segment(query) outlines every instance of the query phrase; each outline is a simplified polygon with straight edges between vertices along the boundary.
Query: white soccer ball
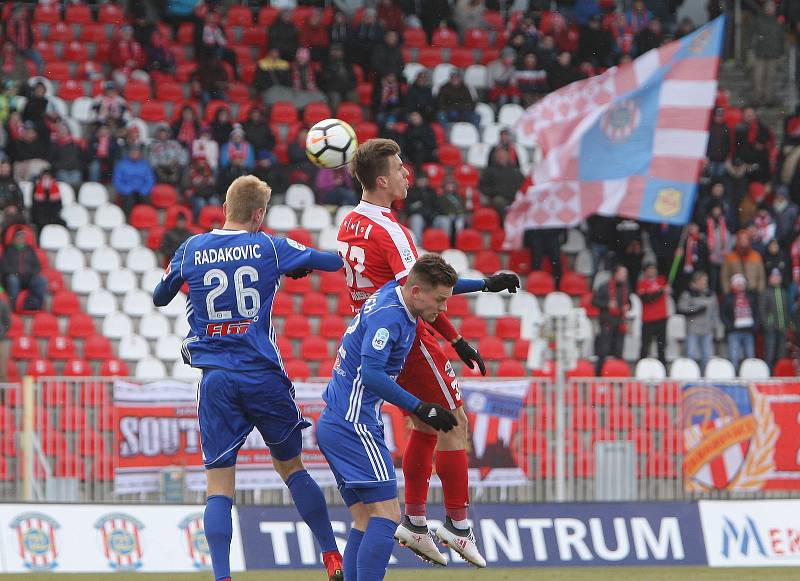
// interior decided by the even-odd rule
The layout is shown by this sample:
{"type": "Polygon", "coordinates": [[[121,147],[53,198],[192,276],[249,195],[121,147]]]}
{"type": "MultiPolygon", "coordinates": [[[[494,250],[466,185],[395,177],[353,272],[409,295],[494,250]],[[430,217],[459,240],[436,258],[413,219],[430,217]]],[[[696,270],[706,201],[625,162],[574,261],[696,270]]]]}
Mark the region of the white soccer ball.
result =
{"type": "Polygon", "coordinates": [[[341,167],[349,163],[358,145],[355,132],[349,124],[339,119],[329,118],[318,122],[309,130],[306,141],[306,154],[310,161],[321,168],[333,169],[341,167]]]}

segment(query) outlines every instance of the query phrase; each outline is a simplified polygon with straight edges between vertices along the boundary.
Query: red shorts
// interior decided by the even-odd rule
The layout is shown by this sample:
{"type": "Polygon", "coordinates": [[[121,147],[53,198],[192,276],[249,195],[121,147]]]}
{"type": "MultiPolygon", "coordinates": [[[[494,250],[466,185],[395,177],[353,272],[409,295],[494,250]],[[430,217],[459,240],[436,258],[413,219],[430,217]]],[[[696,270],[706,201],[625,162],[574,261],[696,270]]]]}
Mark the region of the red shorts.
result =
{"type": "Polygon", "coordinates": [[[462,399],[454,369],[437,341],[421,320],[417,326],[417,335],[397,381],[400,386],[423,401],[431,403],[436,403],[448,409],[455,409],[462,406],[462,399]]]}

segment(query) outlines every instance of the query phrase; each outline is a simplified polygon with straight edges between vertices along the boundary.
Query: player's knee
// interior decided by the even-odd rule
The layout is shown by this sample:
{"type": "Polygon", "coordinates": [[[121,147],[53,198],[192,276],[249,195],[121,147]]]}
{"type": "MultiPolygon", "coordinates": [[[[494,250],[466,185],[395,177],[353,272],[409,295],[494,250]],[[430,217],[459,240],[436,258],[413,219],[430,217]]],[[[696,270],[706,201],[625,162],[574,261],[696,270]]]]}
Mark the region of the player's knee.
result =
{"type": "Polygon", "coordinates": [[[399,523],[401,519],[401,514],[398,499],[394,499],[366,504],[367,509],[370,518],[375,517],[385,518],[399,523]]]}
{"type": "Polygon", "coordinates": [[[292,474],[305,469],[300,456],[299,455],[288,460],[280,460],[273,458],[273,465],[276,471],[285,483],[292,474]]]}

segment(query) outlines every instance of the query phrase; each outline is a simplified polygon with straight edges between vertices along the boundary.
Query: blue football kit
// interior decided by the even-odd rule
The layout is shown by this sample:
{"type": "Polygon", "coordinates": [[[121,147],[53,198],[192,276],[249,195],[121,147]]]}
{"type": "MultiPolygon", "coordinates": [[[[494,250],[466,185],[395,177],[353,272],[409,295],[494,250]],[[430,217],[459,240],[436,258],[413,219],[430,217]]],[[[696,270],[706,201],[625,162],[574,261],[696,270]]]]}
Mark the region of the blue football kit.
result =
{"type": "Polygon", "coordinates": [[[273,300],[283,274],[298,269],[338,270],[344,264],[338,256],[308,248],[292,240],[239,230],[216,229],[190,238],[178,248],[154,294],[154,303],[158,306],[168,305],[186,281],[190,287],[186,309],[190,330],[181,348],[185,363],[203,371],[198,397],[198,411],[204,465],[209,469],[235,465],[237,452],[254,426],[259,430],[275,458],[285,461],[298,455],[301,449],[300,430],[310,425],[302,416],[294,400],[294,389],[284,369],[271,316],[273,300]]]}

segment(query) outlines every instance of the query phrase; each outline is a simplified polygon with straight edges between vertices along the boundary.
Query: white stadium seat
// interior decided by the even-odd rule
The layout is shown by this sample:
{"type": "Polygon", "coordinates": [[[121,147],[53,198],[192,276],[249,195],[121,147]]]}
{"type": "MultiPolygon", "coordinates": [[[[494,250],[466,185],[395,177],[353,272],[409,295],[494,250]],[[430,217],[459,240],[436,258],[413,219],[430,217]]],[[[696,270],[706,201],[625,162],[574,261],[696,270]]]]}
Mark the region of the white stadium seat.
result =
{"type": "MultiPolygon", "coordinates": [[[[55,96],[56,93],[54,89],[53,82],[49,79],[45,77],[41,76],[33,76],[29,77],[27,82],[29,87],[33,88],[36,84],[41,83],[45,86],[46,93],[45,93],[48,98],[55,96]]],[[[21,107],[20,110],[24,110],[21,107]]]]}
{"type": "Polygon", "coordinates": [[[52,94],[48,96],[48,106],[58,113],[61,118],[69,117],[69,110],[65,101],[59,97],[52,94]]]}
{"type": "Polygon", "coordinates": [[[467,158],[467,164],[471,165],[478,169],[482,169],[488,166],[488,158],[491,148],[492,147],[484,143],[476,143],[469,147],[467,158]]]}
{"type": "Polygon", "coordinates": [[[171,378],[178,380],[199,381],[202,376],[202,372],[198,369],[186,365],[182,360],[178,360],[173,363],[171,370],[171,378]]]}
{"type": "Polygon", "coordinates": [[[162,307],[158,307],[158,311],[170,318],[179,317],[186,317],[186,307],[187,305],[186,296],[180,291],[167,306],[162,307]]]}
{"type": "Polygon", "coordinates": [[[498,114],[498,122],[509,127],[513,127],[524,113],[524,109],[519,105],[512,103],[508,103],[501,107],[498,114]]]}
{"type": "Polygon", "coordinates": [[[671,363],[670,370],[670,379],[687,380],[695,380],[701,378],[701,371],[699,366],[696,361],[688,358],[677,358],[671,363]]]}
{"type": "Polygon", "coordinates": [[[456,249],[446,249],[441,253],[441,257],[456,270],[457,273],[461,274],[469,269],[469,260],[467,256],[463,251],[456,249]]]}
{"type": "Polygon", "coordinates": [[[104,246],[105,246],[105,236],[103,230],[99,227],[92,224],[87,224],[78,229],[75,240],[75,246],[81,250],[86,251],[92,251],[104,246]]]}
{"type": "Polygon", "coordinates": [[[630,326],[629,331],[624,337],[623,350],[623,359],[628,360],[634,360],[639,359],[641,347],[641,338],[640,334],[634,334],[630,332],[630,326]]]}
{"type": "Polygon", "coordinates": [[[636,365],[634,375],[637,379],[644,380],[662,380],[666,378],[666,370],[663,364],[658,359],[650,358],[639,359],[636,365]]]}
{"type": "Polygon", "coordinates": [[[573,308],[572,298],[565,293],[556,291],[549,293],[545,296],[544,302],[542,307],[542,311],[546,316],[552,314],[565,314],[570,312],[573,308]]]}
{"type": "Polygon", "coordinates": [[[33,188],[33,183],[29,181],[20,181],[19,185],[22,192],[23,199],[23,203],[26,208],[30,208],[32,204],[33,188]]]}
{"type": "Polygon", "coordinates": [[[141,317],[147,315],[155,308],[152,302],[152,295],[140,289],[133,289],[124,295],[122,305],[122,311],[131,316],[136,317],[141,317]]]}
{"type": "Polygon", "coordinates": [[[97,317],[103,317],[111,314],[117,311],[117,302],[114,296],[107,290],[101,288],[94,291],[88,295],[86,303],[86,310],[88,314],[97,317]]]}
{"type": "Polygon", "coordinates": [[[560,250],[568,254],[576,254],[582,250],[586,249],[585,239],[583,234],[578,228],[570,228],[567,233],[567,240],[560,250]]]}
{"type": "Polygon", "coordinates": [[[126,224],[126,219],[121,207],[111,203],[100,206],[96,211],[94,217],[94,223],[105,230],[111,230],[121,225],[126,224]]]}
{"type": "Polygon", "coordinates": [[[128,128],[132,128],[137,130],[140,138],[140,141],[145,144],[149,144],[150,140],[150,130],[147,123],[141,119],[134,117],[129,120],[126,125],[128,128]]]}
{"type": "Polygon", "coordinates": [[[133,249],[129,252],[126,258],[126,267],[136,273],[142,273],[147,271],[156,267],[157,263],[156,256],[149,248],[141,246],[133,249]]]}
{"type": "Polygon", "coordinates": [[[64,273],[71,273],[84,268],[85,266],[85,255],[83,252],[72,246],[64,246],[57,251],[55,259],[55,268],[64,273]]]}
{"type": "Polygon", "coordinates": [[[477,129],[471,123],[461,122],[457,122],[452,124],[450,132],[449,140],[452,145],[464,149],[468,149],[471,145],[480,141],[480,136],[477,129]]]}
{"type": "Polygon", "coordinates": [[[576,254],[574,270],[579,273],[586,276],[591,276],[593,267],[591,252],[587,249],[583,249],[576,254]]]}
{"type": "Polygon", "coordinates": [[[294,209],[286,205],[274,205],[268,209],[267,220],[267,226],[269,229],[282,232],[298,227],[297,215],[294,209]]]}
{"type": "Polygon", "coordinates": [[[530,155],[529,151],[524,147],[518,143],[514,145],[521,171],[526,175],[531,165],[530,155]]]}
{"type": "Polygon", "coordinates": [[[736,375],[736,371],[733,365],[729,360],[717,357],[712,357],[705,366],[704,375],[705,379],[726,380],[735,379],[736,375]]]}
{"type": "Polygon", "coordinates": [[[118,350],[119,358],[128,361],[138,361],[146,358],[151,354],[147,340],[140,336],[132,333],[120,339],[118,350]]]}
{"type": "Polygon", "coordinates": [[[78,121],[71,117],[64,117],[63,120],[68,127],[72,137],[77,139],[81,139],[83,135],[83,131],[81,125],[78,121]]]}
{"type": "Polygon", "coordinates": [[[333,226],[338,228],[341,224],[346,216],[355,208],[355,206],[345,205],[338,208],[335,215],[334,220],[333,226]]]}
{"type": "Polygon", "coordinates": [[[89,214],[86,208],[79,204],[74,204],[70,206],[64,207],[61,212],[61,217],[66,223],[67,227],[71,230],[76,230],[82,226],[89,223],[89,214]]]}
{"type": "Polygon", "coordinates": [[[180,337],[185,337],[189,334],[190,330],[190,326],[186,317],[176,317],[173,330],[174,334],[180,337]]]}
{"type": "Polygon", "coordinates": [[[301,217],[301,225],[302,227],[311,231],[318,231],[328,227],[331,225],[331,214],[325,207],[314,204],[303,209],[301,217]]]}
{"type": "Polygon", "coordinates": [[[748,358],[743,360],[740,366],[739,376],[741,379],[754,380],[764,380],[769,379],[771,375],[769,367],[765,361],[757,358],[748,358]]]}
{"type": "Polygon", "coordinates": [[[70,238],[68,230],[63,226],[56,224],[48,224],[43,227],[40,234],[39,246],[45,250],[56,251],[70,244],[70,238]]]}
{"type": "Polygon", "coordinates": [[[489,146],[494,146],[498,144],[500,140],[500,131],[507,128],[507,126],[497,123],[490,123],[483,127],[481,142],[486,144],[489,146]]]}
{"type": "Polygon", "coordinates": [[[668,317],[666,332],[668,340],[685,340],[687,331],[686,326],[686,320],[684,315],[680,314],[673,314],[668,317]]]}
{"type": "Polygon", "coordinates": [[[143,291],[151,293],[162,279],[164,271],[158,268],[153,268],[141,274],[141,282],[140,287],[143,291]]]}
{"type": "Polygon", "coordinates": [[[406,63],[404,67],[403,73],[406,80],[409,85],[414,83],[419,72],[426,69],[426,67],[418,63],[412,62],[410,63],[406,63]]]}
{"type": "Polygon", "coordinates": [[[116,295],[122,295],[137,287],[137,279],[135,274],[131,271],[127,269],[119,269],[108,274],[106,281],[106,289],[116,295]]]}
{"type": "Polygon", "coordinates": [[[493,108],[487,103],[480,102],[476,104],[475,111],[480,117],[480,126],[483,127],[489,124],[495,123],[495,113],[493,108]]]}
{"type": "Polygon", "coordinates": [[[309,186],[302,184],[291,184],[287,190],[285,196],[285,204],[294,209],[302,209],[315,204],[315,194],[309,186]]]}
{"type": "Polygon", "coordinates": [[[141,245],[141,238],[138,230],[132,226],[125,224],[120,224],[112,229],[109,239],[109,243],[111,247],[117,250],[124,251],[131,250],[141,245]]]}
{"type": "Polygon", "coordinates": [[[71,185],[65,182],[59,181],[58,184],[61,201],[63,207],[73,205],[76,201],[76,197],[74,189],[71,185]]]}
{"type": "Polygon", "coordinates": [[[93,110],[92,112],[93,100],[89,97],[79,97],[73,101],[71,107],[71,117],[82,123],[90,123],[93,119],[93,110]]]}
{"type": "Polygon", "coordinates": [[[178,337],[174,335],[165,335],[157,339],[155,347],[155,351],[154,355],[159,359],[166,362],[176,361],[182,358],[181,354],[182,340],[178,337]]]}
{"type": "Polygon", "coordinates": [[[337,246],[338,226],[329,227],[323,228],[318,235],[317,246],[319,250],[328,251],[337,251],[337,246]]]}
{"type": "Polygon", "coordinates": [[[86,182],[81,185],[78,195],[78,202],[80,205],[90,209],[95,209],[109,202],[109,195],[107,189],[103,184],[95,182],[86,182]]]}
{"type": "Polygon", "coordinates": [[[440,63],[434,68],[432,76],[432,91],[434,95],[437,95],[440,88],[449,81],[452,71],[456,70],[456,67],[447,63],[440,63]]]}
{"type": "Polygon", "coordinates": [[[525,339],[533,339],[536,335],[543,320],[542,312],[537,298],[526,291],[520,289],[516,294],[511,295],[508,307],[509,314],[520,318],[521,322],[521,337],[525,339]]]}
{"type": "Polygon", "coordinates": [[[121,312],[115,312],[105,317],[102,326],[102,334],[110,339],[121,339],[133,334],[133,325],[129,316],[121,312]]]}
{"type": "Polygon", "coordinates": [[[90,264],[93,269],[103,273],[109,273],[121,269],[121,261],[119,253],[115,250],[109,247],[101,247],[94,251],[91,256],[90,264]]]}
{"type": "Polygon", "coordinates": [[[164,379],[167,375],[165,366],[160,360],[148,357],[137,362],[134,372],[134,376],[139,379],[164,379]]]}
{"type": "Polygon", "coordinates": [[[486,66],[478,64],[468,66],[464,74],[464,84],[475,91],[489,88],[489,84],[487,70],[486,66]]]}
{"type": "Polygon", "coordinates": [[[72,291],[79,294],[85,294],[87,295],[101,287],[101,279],[99,274],[91,269],[83,268],[72,273],[71,283],[70,286],[72,291]]]}
{"type": "Polygon", "coordinates": [[[500,295],[492,293],[479,293],[474,303],[475,314],[480,317],[491,318],[500,317],[506,315],[505,301],[500,295]]]}
{"type": "Polygon", "coordinates": [[[142,317],[139,323],[139,334],[146,339],[153,340],[170,333],[169,323],[166,317],[162,314],[158,312],[152,312],[142,317]]]}

